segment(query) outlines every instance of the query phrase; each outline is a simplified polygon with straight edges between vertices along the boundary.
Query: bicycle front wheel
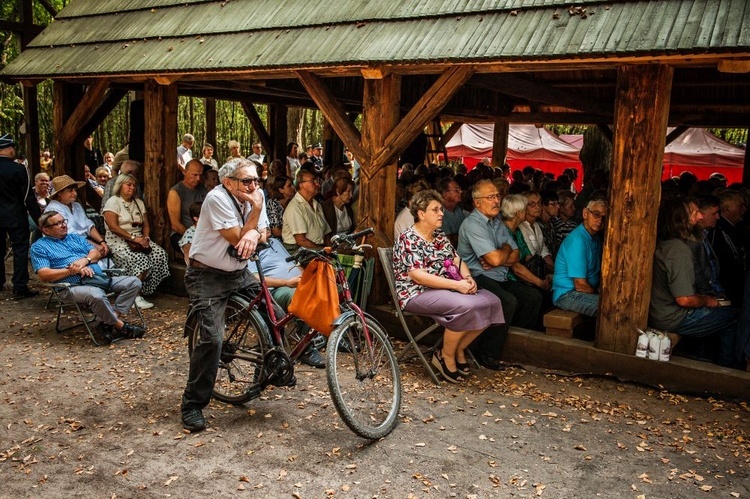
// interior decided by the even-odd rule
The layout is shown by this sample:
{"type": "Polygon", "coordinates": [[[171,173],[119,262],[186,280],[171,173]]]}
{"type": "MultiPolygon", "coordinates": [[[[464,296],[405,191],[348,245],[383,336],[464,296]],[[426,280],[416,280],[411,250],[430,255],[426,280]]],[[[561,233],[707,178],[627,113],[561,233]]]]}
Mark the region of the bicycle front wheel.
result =
{"type": "MultiPolygon", "coordinates": [[[[262,371],[265,353],[270,349],[272,344],[268,330],[257,310],[248,310],[249,302],[240,294],[232,294],[228,301],[225,314],[225,326],[219,365],[212,395],[216,399],[226,403],[240,405],[249,401],[262,371]]],[[[186,326],[189,342],[190,355],[200,339],[200,330],[197,313],[193,313],[188,319],[186,326]]]]}
{"type": "Polygon", "coordinates": [[[358,315],[353,315],[331,333],[327,346],[327,382],[335,406],[341,418],[352,431],[363,438],[376,439],[386,436],[396,425],[401,403],[401,382],[397,360],[389,340],[382,328],[374,319],[366,316],[365,323],[358,315]]]}

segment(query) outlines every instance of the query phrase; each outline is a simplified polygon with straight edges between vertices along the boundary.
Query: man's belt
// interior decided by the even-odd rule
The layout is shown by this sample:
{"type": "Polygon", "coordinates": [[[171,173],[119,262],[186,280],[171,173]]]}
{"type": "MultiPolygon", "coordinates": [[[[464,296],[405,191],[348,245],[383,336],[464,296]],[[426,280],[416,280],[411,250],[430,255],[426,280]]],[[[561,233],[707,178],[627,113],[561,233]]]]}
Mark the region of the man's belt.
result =
{"type": "Polygon", "coordinates": [[[202,263],[192,258],[189,259],[189,264],[191,267],[200,268],[210,268],[209,266],[202,263]]]}

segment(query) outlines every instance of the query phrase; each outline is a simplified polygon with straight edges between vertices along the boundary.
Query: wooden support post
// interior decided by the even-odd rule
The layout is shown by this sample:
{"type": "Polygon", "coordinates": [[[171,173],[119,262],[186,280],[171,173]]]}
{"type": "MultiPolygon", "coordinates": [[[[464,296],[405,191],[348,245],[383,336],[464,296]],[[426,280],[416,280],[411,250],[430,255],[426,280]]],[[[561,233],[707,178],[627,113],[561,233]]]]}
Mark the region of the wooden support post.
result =
{"type": "MultiPolygon", "coordinates": [[[[375,227],[375,234],[371,243],[374,247],[393,246],[393,227],[395,220],[397,160],[393,157],[387,165],[377,163],[361,162],[360,177],[359,217],[358,226],[363,227],[375,227]]],[[[400,117],[401,77],[392,73],[381,79],[364,79],[364,104],[362,130],[362,147],[367,153],[367,157],[372,157],[386,145],[386,138],[397,125],[400,117]]],[[[379,278],[374,279],[374,285],[370,300],[374,304],[384,303],[388,294],[380,265],[377,264],[379,278]]]]}
{"type": "Polygon", "coordinates": [[[287,133],[288,125],[287,114],[288,106],[280,104],[269,105],[269,127],[272,145],[272,149],[267,151],[269,156],[273,159],[278,159],[284,162],[286,157],[287,133]]]}
{"type": "Polygon", "coordinates": [[[241,104],[253,128],[259,137],[259,140],[264,150],[269,153],[273,150],[273,146],[271,138],[263,122],[252,103],[247,101],[242,101],[241,104]]]}
{"type": "Polygon", "coordinates": [[[54,81],[53,86],[53,124],[55,140],[54,154],[55,158],[54,167],[54,175],[66,174],[77,180],[84,180],[84,150],[81,136],[77,137],[68,144],[63,144],[61,140],[63,130],[83,95],[83,87],[79,85],[54,81]]]}
{"type": "Polygon", "coordinates": [[[24,107],[25,137],[24,135],[25,152],[32,177],[41,171],[40,160],[40,140],[38,114],[38,94],[36,84],[22,87],[24,107]]]}
{"type": "Polygon", "coordinates": [[[144,87],[145,156],[143,177],[144,183],[144,201],[150,214],[151,238],[158,244],[165,248],[169,247],[169,229],[168,217],[165,210],[167,195],[171,186],[176,183],[178,174],[176,163],[177,131],[177,116],[178,96],[176,84],[168,85],[160,85],[152,80],[147,80],[144,87]]]}
{"type": "Polygon", "coordinates": [[[507,154],[509,135],[509,122],[500,119],[496,119],[494,123],[493,140],[493,145],[491,163],[493,167],[501,167],[505,162],[507,154]]]}
{"type": "MultiPolygon", "coordinates": [[[[216,99],[210,98],[206,98],[204,102],[206,119],[205,142],[211,144],[214,148],[214,157],[218,157],[217,133],[216,116],[216,99]]],[[[201,146],[201,156],[202,154],[202,145],[201,146]]]]}
{"type": "MultiPolygon", "coordinates": [[[[750,153],[746,146],[745,151],[742,182],[745,187],[750,187],[750,153]]],[[[750,127],[747,130],[748,135],[750,136],[750,127]]],[[[750,368],[750,363],[749,366],[750,368]]]]}
{"type": "Polygon", "coordinates": [[[602,289],[599,308],[599,318],[596,336],[596,346],[601,349],[628,354],[634,353],[637,339],[636,329],[647,325],[652,278],[653,255],[656,242],[656,222],[660,199],[660,181],[673,73],[673,68],[662,65],[647,66],[624,66],[618,69],[616,93],[615,120],[610,208],[602,261],[602,289]]]}

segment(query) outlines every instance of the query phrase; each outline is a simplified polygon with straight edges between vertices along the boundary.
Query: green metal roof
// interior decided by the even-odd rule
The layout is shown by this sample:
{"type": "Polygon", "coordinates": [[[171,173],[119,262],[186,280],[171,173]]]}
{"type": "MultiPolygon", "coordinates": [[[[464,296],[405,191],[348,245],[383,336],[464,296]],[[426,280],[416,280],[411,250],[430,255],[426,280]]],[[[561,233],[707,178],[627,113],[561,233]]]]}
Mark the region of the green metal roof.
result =
{"type": "Polygon", "coordinates": [[[324,66],[355,67],[374,64],[417,65],[460,62],[493,63],[649,56],[720,54],[750,57],[750,3],[746,0],[652,0],[578,1],[573,11],[568,0],[229,0],[74,0],[0,75],[21,78],[88,76],[120,74],[191,73],[314,68],[324,66]]]}

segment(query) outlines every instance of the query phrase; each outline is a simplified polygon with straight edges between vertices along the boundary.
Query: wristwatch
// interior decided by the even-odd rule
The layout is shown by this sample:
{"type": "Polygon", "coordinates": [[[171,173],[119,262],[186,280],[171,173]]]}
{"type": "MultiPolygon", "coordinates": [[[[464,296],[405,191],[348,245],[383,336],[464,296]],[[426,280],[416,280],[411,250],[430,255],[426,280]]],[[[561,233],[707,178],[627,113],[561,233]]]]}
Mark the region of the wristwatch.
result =
{"type": "Polygon", "coordinates": [[[92,259],[88,257],[86,257],[86,259],[89,265],[90,264],[92,263],[92,259]]]}
{"type": "Polygon", "coordinates": [[[135,240],[136,238],[137,237],[133,234],[131,234],[131,240],[135,240]]]}

